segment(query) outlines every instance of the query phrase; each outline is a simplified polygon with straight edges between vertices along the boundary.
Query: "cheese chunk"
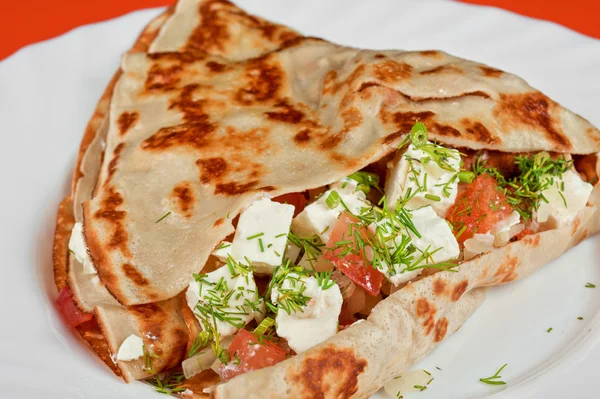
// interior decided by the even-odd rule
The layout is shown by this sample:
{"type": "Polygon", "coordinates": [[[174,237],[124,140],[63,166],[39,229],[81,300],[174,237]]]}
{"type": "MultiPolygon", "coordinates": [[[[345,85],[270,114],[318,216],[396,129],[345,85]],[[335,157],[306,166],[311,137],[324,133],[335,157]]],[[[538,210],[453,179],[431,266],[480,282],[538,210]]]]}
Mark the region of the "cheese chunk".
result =
{"type": "Polygon", "coordinates": [[[464,260],[466,261],[471,259],[479,254],[484,253],[491,251],[494,247],[495,235],[488,233],[483,234],[476,234],[471,238],[465,240],[464,245],[464,260]]]}
{"type": "Polygon", "coordinates": [[[338,285],[334,283],[331,287],[324,290],[319,284],[317,278],[310,276],[300,276],[295,273],[290,273],[282,282],[280,287],[276,287],[272,290],[271,297],[272,303],[279,305],[276,320],[276,329],[278,336],[286,339],[293,350],[300,353],[324,341],[337,333],[339,315],[341,311],[343,299],[338,285]],[[301,306],[302,310],[296,311],[292,309],[289,315],[279,302],[284,290],[295,290],[302,291],[302,294],[310,298],[306,306],[301,306]]]}
{"type": "MultiPolygon", "coordinates": [[[[413,262],[420,258],[423,252],[432,254],[413,266],[420,266],[426,264],[438,263],[458,258],[460,251],[458,244],[446,220],[438,216],[430,206],[426,206],[411,212],[411,220],[420,237],[406,228],[405,234],[411,239],[410,244],[415,246],[417,250],[414,254],[413,262]]],[[[385,277],[396,286],[408,282],[420,275],[423,269],[408,270],[406,264],[389,266],[382,261],[380,266],[385,277]]],[[[373,233],[378,229],[385,237],[387,232],[392,232],[390,220],[385,219],[369,227],[373,233]]],[[[392,252],[399,246],[403,239],[403,234],[399,234],[395,238],[388,241],[389,247],[392,252]]],[[[372,255],[367,253],[368,258],[372,261],[372,255]]]]}
{"type": "Polygon", "coordinates": [[[132,334],[127,337],[123,342],[119,348],[116,358],[119,361],[129,361],[137,359],[144,355],[144,345],[143,341],[139,336],[132,334]]]}
{"type": "Polygon", "coordinates": [[[82,228],[83,228],[82,224],[83,223],[79,222],[74,224],[69,242],[68,247],[79,263],[81,263],[83,267],[83,274],[96,274],[97,272],[87,252],[86,246],[84,240],[82,228]]]}
{"type": "Polygon", "coordinates": [[[287,239],[294,211],[294,206],[275,202],[265,198],[255,202],[242,213],[239,220],[231,248],[231,256],[236,260],[243,260],[248,259],[255,268],[256,273],[271,274],[274,268],[281,264],[287,245],[287,239]]]}
{"type": "Polygon", "coordinates": [[[398,153],[388,165],[388,172],[385,185],[385,191],[388,207],[391,211],[396,208],[396,203],[406,195],[409,189],[413,193],[417,193],[405,206],[409,209],[417,209],[430,204],[436,213],[443,218],[447,211],[455,202],[459,180],[457,174],[460,168],[460,155],[458,150],[445,149],[450,155],[446,160],[452,170],[446,170],[433,160],[430,155],[411,144],[404,154],[398,153]]]}
{"type": "Polygon", "coordinates": [[[301,237],[310,237],[317,235],[323,243],[327,243],[336,222],[339,216],[345,209],[341,202],[332,209],[327,203],[327,199],[334,190],[343,202],[353,214],[360,214],[363,208],[370,208],[371,206],[366,200],[366,195],[362,191],[358,189],[358,183],[352,179],[346,178],[332,185],[330,189],[314,202],[306,207],[292,222],[292,231],[297,235],[301,237]]]}
{"type": "Polygon", "coordinates": [[[471,259],[479,254],[491,251],[494,247],[498,248],[507,245],[510,240],[521,231],[524,229],[524,225],[520,223],[521,220],[518,211],[513,211],[507,217],[496,224],[491,231],[484,233],[477,233],[471,238],[464,241],[464,248],[463,257],[465,261],[471,259]]]}
{"type": "Polygon", "coordinates": [[[545,228],[559,228],[571,224],[575,219],[578,213],[585,208],[593,188],[591,184],[584,182],[575,171],[571,170],[564,173],[561,178],[557,177],[553,177],[553,184],[541,192],[548,202],[542,200],[539,207],[533,217],[541,224],[546,224],[545,228]]]}
{"type": "MultiPolygon", "coordinates": [[[[232,323],[217,319],[216,326],[219,333],[224,336],[232,335],[253,319],[261,319],[265,312],[265,305],[258,292],[252,272],[248,270],[248,266],[240,265],[230,268],[231,263],[210,273],[201,275],[198,282],[196,278],[191,281],[186,292],[187,304],[193,311],[201,325],[204,326],[205,320],[198,316],[203,313],[196,308],[197,304],[202,308],[220,314],[225,317],[232,319],[232,323]]],[[[212,317],[208,321],[212,323],[212,317]]]]}
{"type": "Polygon", "coordinates": [[[216,247],[214,251],[212,253],[213,256],[217,257],[220,261],[225,262],[230,255],[232,255],[232,243],[231,243],[227,241],[222,241],[220,245],[216,247]]]}

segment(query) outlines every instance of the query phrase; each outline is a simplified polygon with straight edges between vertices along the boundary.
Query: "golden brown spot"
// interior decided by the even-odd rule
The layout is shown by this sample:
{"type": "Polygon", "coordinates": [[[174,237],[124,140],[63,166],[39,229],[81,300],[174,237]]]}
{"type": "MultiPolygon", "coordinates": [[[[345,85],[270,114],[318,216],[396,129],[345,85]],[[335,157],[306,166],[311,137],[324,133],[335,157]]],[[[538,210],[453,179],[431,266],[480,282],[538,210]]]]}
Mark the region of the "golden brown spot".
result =
{"type": "Polygon", "coordinates": [[[537,130],[542,129],[550,142],[555,146],[557,150],[568,150],[572,148],[570,141],[564,134],[559,127],[558,112],[554,112],[558,108],[557,104],[541,93],[533,92],[534,93],[514,94],[500,94],[501,100],[494,110],[495,115],[502,123],[504,128],[508,130],[513,130],[520,127],[528,127],[537,130]],[[552,115],[553,111],[556,115],[552,115]]]}
{"type": "Polygon", "coordinates": [[[191,217],[194,204],[194,195],[192,187],[189,182],[181,182],[174,187],[172,192],[172,196],[175,200],[180,213],[187,217],[191,217]]]}
{"type": "Polygon", "coordinates": [[[345,108],[341,113],[341,117],[344,122],[344,126],[342,130],[335,134],[327,136],[325,138],[321,143],[320,148],[324,150],[330,150],[338,146],[343,140],[347,133],[356,128],[360,126],[363,122],[362,114],[360,112],[356,107],[345,108]]]}
{"type": "Polygon", "coordinates": [[[503,75],[505,73],[502,71],[491,67],[485,66],[480,66],[480,70],[481,70],[484,76],[492,78],[497,78],[503,75]]]}
{"type": "Polygon", "coordinates": [[[435,123],[430,126],[426,123],[426,126],[434,133],[438,135],[447,137],[450,136],[457,137],[461,137],[461,133],[458,130],[451,126],[438,124],[439,123],[435,123]]]}
{"type": "Polygon", "coordinates": [[[135,267],[130,264],[122,264],[122,269],[126,277],[130,279],[135,285],[140,286],[148,286],[149,282],[135,267]]]}
{"type": "Polygon", "coordinates": [[[217,158],[199,159],[196,161],[196,165],[201,169],[200,177],[200,181],[203,183],[208,183],[220,179],[227,171],[227,163],[224,158],[216,157],[217,158]]]}
{"type": "Polygon", "coordinates": [[[223,64],[214,61],[210,61],[206,63],[206,67],[212,72],[216,72],[217,73],[225,71],[228,67],[227,65],[223,64]]]}
{"type": "Polygon", "coordinates": [[[435,327],[434,336],[434,342],[440,342],[445,336],[447,332],[448,326],[448,320],[444,317],[440,319],[436,323],[435,327]]]}
{"type": "Polygon", "coordinates": [[[219,1],[208,1],[200,3],[198,11],[200,22],[191,34],[184,48],[185,52],[199,52],[197,51],[224,53],[226,49],[226,45],[230,39],[230,36],[226,20],[220,15],[221,5],[227,3],[219,1]]]}
{"type": "Polygon", "coordinates": [[[429,303],[427,299],[422,297],[417,300],[416,307],[416,313],[417,317],[424,319],[421,325],[424,327],[426,335],[429,335],[433,329],[435,325],[435,315],[437,311],[434,305],[429,303]]]}
{"type": "Polygon", "coordinates": [[[296,387],[297,398],[301,399],[324,398],[325,396],[340,399],[350,399],[358,390],[358,379],[367,366],[367,360],[357,358],[352,349],[340,348],[329,346],[321,349],[307,356],[298,369],[292,369],[289,373],[289,379],[296,387]]]}
{"type": "Polygon", "coordinates": [[[385,55],[383,54],[375,54],[374,57],[376,59],[380,59],[385,58],[385,55]]]}
{"type": "Polygon", "coordinates": [[[216,185],[214,193],[217,194],[229,195],[230,196],[235,195],[242,194],[249,191],[258,184],[258,180],[254,180],[247,183],[243,184],[236,182],[232,182],[220,184],[216,185]]]}
{"type": "Polygon", "coordinates": [[[108,174],[106,180],[104,184],[107,185],[109,184],[113,176],[116,171],[120,156],[121,153],[124,148],[124,143],[119,143],[115,148],[113,153],[113,157],[109,163],[108,166],[108,174]]]}
{"type": "Polygon", "coordinates": [[[209,119],[203,108],[205,104],[206,100],[193,100],[193,92],[199,88],[199,85],[193,84],[185,86],[178,97],[172,100],[169,109],[176,109],[182,112],[185,123],[174,126],[162,128],[152,136],[142,142],[141,146],[143,149],[154,150],[166,149],[172,146],[188,146],[198,148],[202,148],[208,146],[211,142],[211,137],[216,129],[214,125],[209,122],[209,119]]]}
{"type": "Polygon", "coordinates": [[[536,235],[530,235],[523,238],[523,243],[525,246],[529,246],[534,248],[540,245],[541,236],[538,234],[534,234],[536,235]]]}
{"type": "Polygon", "coordinates": [[[139,114],[136,112],[124,112],[117,118],[117,124],[119,128],[119,132],[122,137],[127,133],[129,129],[135,125],[139,118],[139,114]]]}
{"type": "Polygon", "coordinates": [[[131,256],[128,246],[128,234],[125,228],[125,218],[127,213],[119,208],[124,201],[121,195],[112,187],[108,187],[104,193],[99,209],[94,215],[95,218],[103,220],[110,225],[112,225],[112,231],[109,235],[110,238],[107,244],[109,248],[113,250],[118,249],[124,256],[129,257],[131,256]]]}
{"type": "Polygon", "coordinates": [[[420,121],[426,124],[435,116],[435,113],[430,111],[425,111],[423,112],[398,112],[393,114],[392,119],[393,123],[397,126],[400,131],[404,133],[408,133],[416,122],[420,121]]]}
{"type": "Polygon", "coordinates": [[[500,144],[501,140],[497,137],[492,134],[484,125],[479,122],[470,120],[466,118],[461,120],[461,124],[465,127],[466,132],[472,136],[473,140],[480,143],[491,144],[500,144]]]}
{"type": "Polygon", "coordinates": [[[455,285],[452,291],[451,298],[452,301],[455,302],[459,300],[466,291],[468,287],[468,282],[469,281],[465,280],[455,285]]]}
{"type": "Polygon", "coordinates": [[[145,83],[145,87],[146,91],[167,91],[174,90],[180,81],[180,75],[184,69],[179,65],[174,65],[166,67],[163,67],[157,64],[153,64],[148,73],[145,83]]]}
{"type": "Polygon", "coordinates": [[[446,282],[440,279],[435,279],[433,282],[433,291],[434,295],[438,296],[442,296],[445,293],[447,284],[446,283],[446,282]]]}
{"type": "Polygon", "coordinates": [[[391,83],[395,83],[402,80],[410,78],[412,74],[413,67],[406,63],[400,63],[392,60],[388,60],[383,62],[376,64],[372,66],[374,76],[378,79],[384,82],[391,83]]]}
{"type": "Polygon", "coordinates": [[[454,65],[441,65],[441,66],[428,70],[422,71],[419,73],[423,75],[438,74],[464,74],[464,71],[458,67],[454,65]]]}
{"type": "Polygon", "coordinates": [[[338,73],[334,70],[330,70],[325,76],[323,83],[323,94],[334,93],[334,90],[336,90],[336,86],[335,83],[337,79],[338,73]]]}
{"type": "Polygon", "coordinates": [[[276,189],[276,187],[272,186],[262,186],[264,187],[260,187],[256,190],[260,191],[264,191],[268,192],[275,191],[276,189]]]}
{"type": "Polygon", "coordinates": [[[295,124],[299,123],[303,120],[305,115],[302,111],[295,109],[292,105],[285,101],[282,101],[274,105],[278,111],[265,112],[265,115],[270,119],[291,124],[295,124]]]}
{"type": "Polygon", "coordinates": [[[310,130],[308,129],[303,129],[294,136],[294,141],[298,144],[303,144],[309,141],[310,139],[310,130]]]}
{"type": "Polygon", "coordinates": [[[213,224],[213,227],[217,227],[223,224],[224,223],[224,219],[222,218],[217,219],[213,224]]]}
{"type": "Polygon", "coordinates": [[[166,149],[173,146],[188,146],[200,148],[210,145],[212,133],[215,131],[215,127],[210,123],[198,122],[200,123],[183,124],[171,127],[162,128],[156,133],[142,142],[141,147],[147,150],[159,150],[166,149]]]}
{"type": "Polygon", "coordinates": [[[498,281],[500,283],[505,283],[513,281],[517,278],[516,269],[520,264],[520,260],[516,257],[508,257],[506,261],[499,267],[494,276],[498,281]]]}
{"type": "Polygon", "coordinates": [[[435,50],[427,50],[423,51],[420,51],[420,54],[424,56],[438,58],[441,54],[439,51],[435,50]]]}
{"type": "Polygon", "coordinates": [[[283,85],[284,75],[284,71],[275,61],[269,62],[266,56],[253,60],[249,62],[245,74],[245,82],[244,87],[239,89],[235,95],[235,100],[244,105],[250,105],[276,99],[278,92],[283,85]]]}

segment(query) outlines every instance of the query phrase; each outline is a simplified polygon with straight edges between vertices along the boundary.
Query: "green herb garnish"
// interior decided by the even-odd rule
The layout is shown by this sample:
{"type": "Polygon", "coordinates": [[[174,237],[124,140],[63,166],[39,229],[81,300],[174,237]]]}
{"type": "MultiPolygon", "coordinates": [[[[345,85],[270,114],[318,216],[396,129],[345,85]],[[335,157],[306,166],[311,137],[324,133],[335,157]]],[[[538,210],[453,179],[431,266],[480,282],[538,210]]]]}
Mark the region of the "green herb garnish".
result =
{"type": "Polygon", "coordinates": [[[486,384],[491,385],[504,385],[507,383],[499,379],[502,378],[500,374],[502,371],[507,365],[508,364],[504,364],[493,376],[485,378],[480,378],[480,381],[486,384]]]}
{"type": "Polygon", "coordinates": [[[169,211],[160,218],[158,220],[157,219],[155,223],[159,223],[160,222],[169,216],[172,212],[169,211]]]}

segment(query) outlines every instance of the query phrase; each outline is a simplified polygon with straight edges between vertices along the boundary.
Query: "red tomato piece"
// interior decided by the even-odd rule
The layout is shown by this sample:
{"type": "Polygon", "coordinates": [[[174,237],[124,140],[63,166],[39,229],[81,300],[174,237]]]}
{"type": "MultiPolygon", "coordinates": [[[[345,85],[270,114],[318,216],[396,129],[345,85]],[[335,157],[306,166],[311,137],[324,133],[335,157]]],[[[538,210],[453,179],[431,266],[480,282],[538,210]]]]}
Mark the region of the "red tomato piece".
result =
{"type": "Polygon", "coordinates": [[[298,215],[306,206],[308,201],[305,196],[301,193],[289,193],[271,199],[276,202],[282,203],[286,203],[295,206],[294,217],[298,215]]]}
{"type": "MultiPolygon", "coordinates": [[[[325,251],[324,257],[354,282],[364,288],[368,294],[374,296],[378,295],[383,282],[384,276],[380,271],[364,263],[364,257],[362,253],[362,248],[360,254],[350,253],[343,255],[344,250],[343,246],[338,248],[325,251]]],[[[329,248],[336,248],[336,243],[351,240],[357,229],[362,237],[368,238],[370,233],[365,227],[356,225],[358,221],[352,216],[342,212],[331,233],[327,246],[329,248]]],[[[354,249],[357,249],[355,245],[354,249]]]]}
{"type": "Polygon", "coordinates": [[[517,240],[519,240],[528,235],[534,234],[536,233],[532,230],[528,228],[526,228],[524,229],[516,235],[517,240]]]}
{"type": "Polygon", "coordinates": [[[83,312],[78,308],[73,299],[70,291],[68,287],[64,287],[60,292],[56,300],[56,303],[60,312],[63,316],[69,326],[73,328],[79,325],[92,319],[93,317],[92,313],[87,313],[83,312]]]}
{"type": "Polygon", "coordinates": [[[454,233],[459,243],[463,244],[465,240],[473,237],[475,233],[486,234],[499,222],[504,219],[512,212],[512,208],[508,203],[504,194],[499,187],[495,178],[487,174],[482,174],[469,184],[463,192],[458,195],[455,203],[448,211],[446,219],[451,222],[454,227],[454,233]]]}
{"type": "Polygon", "coordinates": [[[228,349],[231,359],[228,364],[220,366],[220,374],[225,382],[232,378],[248,371],[255,370],[270,366],[285,360],[288,354],[285,350],[273,343],[266,340],[261,343],[254,334],[242,328],[237,334],[228,349]]]}

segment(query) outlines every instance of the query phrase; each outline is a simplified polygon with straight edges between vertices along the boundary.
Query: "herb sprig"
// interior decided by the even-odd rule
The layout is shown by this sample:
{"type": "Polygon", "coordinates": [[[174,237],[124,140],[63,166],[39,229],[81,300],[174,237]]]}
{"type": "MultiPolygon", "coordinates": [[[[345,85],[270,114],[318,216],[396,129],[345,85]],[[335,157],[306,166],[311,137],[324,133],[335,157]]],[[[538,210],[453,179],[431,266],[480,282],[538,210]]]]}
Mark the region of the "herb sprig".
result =
{"type": "Polygon", "coordinates": [[[504,364],[493,376],[484,378],[480,378],[480,381],[486,384],[491,385],[505,385],[506,383],[505,381],[499,380],[502,378],[500,374],[502,371],[507,365],[508,364],[504,364]]]}

